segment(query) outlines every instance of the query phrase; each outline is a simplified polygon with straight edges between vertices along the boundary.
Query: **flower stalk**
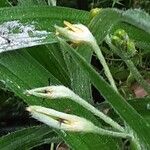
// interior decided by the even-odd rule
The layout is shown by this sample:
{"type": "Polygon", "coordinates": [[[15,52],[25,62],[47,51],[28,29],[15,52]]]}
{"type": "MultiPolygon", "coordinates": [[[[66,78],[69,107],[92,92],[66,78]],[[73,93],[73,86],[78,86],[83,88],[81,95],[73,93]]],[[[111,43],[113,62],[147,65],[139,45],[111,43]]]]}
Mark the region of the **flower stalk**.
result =
{"type": "Polygon", "coordinates": [[[75,102],[81,105],[92,113],[100,118],[108,124],[112,126],[114,128],[122,132],[124,132],[124,128],[120,126],[117,122],[114,121],[109,117],[103,113],[98,110],[93,106],[76,94],[68,88],[64,86],[60,85],[61,86],[51,86],[39,88],[28,90],[25,92],[27,95],[33,95],[39,97],[51,99],[58,99],[63,98],[70,99],[75,102]]]}
{"type": "Polygon", "coordinates": [[[89,42],[89,46],[91,46],[91,47],[96,54],[102,65],[104,69],[104,72],[110,83],[113,88],[117,93],[118,91],[118,90],[116,86],[115,82],[113,78],[109,68],[103,55],[96,41],[94,43],[94,41],[90,43],[89,42]]]}

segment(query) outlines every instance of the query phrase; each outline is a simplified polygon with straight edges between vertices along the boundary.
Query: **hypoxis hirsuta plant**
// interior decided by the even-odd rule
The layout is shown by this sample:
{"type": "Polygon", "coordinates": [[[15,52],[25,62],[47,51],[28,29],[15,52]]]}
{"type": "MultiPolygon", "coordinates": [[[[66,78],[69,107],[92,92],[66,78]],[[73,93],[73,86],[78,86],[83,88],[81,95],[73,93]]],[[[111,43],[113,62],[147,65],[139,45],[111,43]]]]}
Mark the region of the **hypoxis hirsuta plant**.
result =
{"type": "MultiPolygon", "coordinates": [[[[10,48],[11,52],[1,53],[0,66],[0,80],[4,82],[8,88],[12,90],[15,94],[21,98],[29,105],[36,105],[50,108],[52,107],[60,111],[66,111],[63,109],[69,108],[72,114],[84,117],[98,127],[100,123],[100,119],[96,117],[91,113],[79,105],[67,100],[56,101],[48,100],[44,103],[42,99],[31,96],[29,97],[23,94],[23,91],[37,87],[42,87],[47,85],[47,79],[51,78],[51,85],[58,85],[62,84],[71,88],[83,98],[87,100],[90,98],[89,89],[90,86],[89,81],[86,85],[85,80],[91,81],[91,82],[120,116],[123,121],[122,124],[122,128],[129,126],[129,133],[133,132],[137,140],[144,141],[139,144],[145,148],[147,143],[147,149],[149,150],[150,144],[150,136],[148,123],[138,114],[142,112],[136,108],[137,113],[122,96],[116,93],[108,83],[104,80],[101,77],[88,62],[87,57],[91,56],[90,48],[85,43],[83,47],[79,46],[76,50],[63,40],[59,40],[61,48],[64,52],[64,57],[70,55],[71,64],[68,60],[61,59],[63,56],[57,44],[54,46],[52,43],[58,42],[53,37],[54,23],[60,25],[65,19],[75,22],[79,22],[87,25],[89,20],[89,13],[87,12],[71,9],[55,7],[56,8],[46,7],[30,7],[32,8],[24,7],[17,7],[13,8],[8,8],[0,9],[0,16],[1,23],[14,20],[18,20],[24,25],[30,25],[33,23],[37,31],[45,30],[51,33],[45,36],[41,35],[40,38],[46,38],[37,42],[34,45],[49,44],[48,46],[43,46],[32,48],[33,51],[20,50],[16,51],[14,50],[21,47],[11,45],[14,44],[18,41],[12,34],[8,34],[7,38],[12,37],[10,41],[2,39],[5,44],[6,42],[6,48],[10,48]],[[63,80],[62,77],[66,73],[70,74],[70,80],[63,80]],[[55,61],[51,60],[55,51],[55,61]],[[77,71],[75,70],[76,66],[78,67],[77,71]],[[84,93],[89,93],[89,94],[84,95],[84,93]],[[61,71],[58,70],[62,67],[61,71]],[[75,72],[74,76],[71,75],[75,72]],[[46,56],[52,56],[50,58],[46,56]],[[46,62],[47,66],[44,66],[46,62]]],[[[94,36],[97,40],[98,44],[102,42],[105,36],[109,33],[113,26],[115,29],[122,28],[122,24],[116,26],[115,22],[121,21],[127,26],[126,30],[135,41],[144,42],[149,43],[149,38],[150,28],[148,15],[139,10],[132,10],[124,11],[113,9],[102,9],[102,11],[91,20],[89,25],[88,25],[94,36]],[[143,34],[145,38],[141,38],[143,34]],[[132,30],[136,28],[138,30],[132,30]]],[[[61,131],[55,131],[62,136],[65,141],[72,149],[79,150],[78,144],[83,150],[92,149],[99,150],[102,146],[102,149],[120,149],[118,142],[121,139],[114,139],[108,136],[103,136],[95,134],[85,134],[64,132],[67,134],[61,134],[61,131]],[[91,145],[91,139],[93,139],[91,145]]],[[[4,148],[10,146],[10,150],[14,146],[16,150],[16,143],[21,144],[21,150],[24,143],[21,139],[25,139],[19,131],[20,137],[14,140],[14,134],[8,135],[5,139],[5,145],[4,143],[3,136],[0,140],[0,147],[4,146],[4,148]],[[12,139],[15,144],[11,144],[10,139],[12,139]]],[[[16,43],[27,49],[28,46],[33,46],[31,40],[30,42],[20,43],[16,43]]],[[[58,121],[59,125],[65,122],[69,122],[63,118],[59,118],[52,116],[58,121]]],[[[8,50],[1,45],[2,52],[8,50]]],[[[39,126],[37,130],[40,128],[41,132],[45,134],[39,126]]],[[[51,131],[46,125],[47,131],[51,131]]],[[[39,132],[35,135],[41,135],[39,132]]],[[[146,47],[150,47],[148,43],[146,47]]],[[[144,46],[139,43],[139,46],[144,46]]],[[[140,105],[137,100],[137,105],[140,105]]],[[[29,140],[29,135],[26,134],[29,140]]],[[[35,136],[34,137],[34,144],[35,142],[35,136]]],[[[113,115],[111,118],[115,118],[113,115]]],[[[45,143],[45,138],[43,142],[45,143]]],[[[41,139],[43,139],[42,135],[41,139]]]]}
{"type": "MultiPolygon", "coordinates": [[[[99,117],[114,128],[113,130],[107,130],[103,128],[96,126],[89,121],[83,119],[83,118],[73,115],[69,115],[49,109],[38,106],[31,106],[26,110],[30,111],[34,118],[35,118],[49,125],[58,129],[67,130],[77,132],[90,132],[94,133],[108,135],[123,138],[130,138],[136,146],[138,150],[139,149],[146,146],[140,146],[140,144],[137,136],[134,130],[133,130],[126,124],[124,124],[124,127],[121,126],[116,122],[109,117],[104,114],[96,109],[91,105],[84,100],[69,89],[63,86],[48,86],[50,87],[36,88],[38,89],[27,90],[25,93],[29,95],[33,95],[39,97],[51,99],[55,99],[68,98],[76,102],[93,113],[93,114],[98,116],[99,117]],[[75,122],[80,122],[82,126],[85,123],[89,124],[90,129],[88,128],[83,130],[74,128],[74,130],[67,128],[67,126],[72,127],[70,126],[75,127],[73,126],[75,122]],[[114,131],[114,129],[116,130],[118,131],[114,131]],[[56,114],[52,113],[55,112],[56,114]],[[61,114],[60,116],[58,115],[61,114]]],[[[95,39],[88,29],[88,28],[83,25],[79,24],[77,24],[73,25],[67,22],[64,23],[68,26],[64,28],[56,26],[55,27],[58,33],[67,38],[73,42],[78,44],[84,42],[90,45],[101,61],[105,60],[97,44],[95,39]],[[100,51],[100,56],[99,54],[100,51]]],[[[114,90],[113,94],[116,95],[113,97],[119,98],[124,101],[124,100],[114,87],[115,84],[111,84],[114,90]]],[[[144,123],[146,123],[138,114],[133,111],[131,107],[127,106],[132,110],[128,112],[134,112],[141,120],[139,121],[144,121],[144,123]]],[[[107,74],[109,69],[105,61],[103,67],[108,71],[104,72],[107,74]]],[[[60,43],[62,43],[63,47],[65,42],[59,38],[60,43]]],[[[132,49],[133,47],[133,43],[129,43],[132,49]]],[[[134,52],[129,52],[129,54],[134,54],[134,52]]],[[[73,53],[77,55],[76,58],[79,57],[75,52],[73,53]]],[[[146,143],[145,139],[141,139],[146,143]]],[[[138,131],[138,128],[134,129],[138,131]]],[[[85,65],[84,62],[83,60],[83,65],[85,65]]],[[[110,100],[108,95],[107,98],[110,100]]],[[[107,76],[109,80],[110,78],[109,77],[107,76]]],[[[109,73],[111,75],[110,70],[109,73]]],[[[133,125],[131,122],[131,126],[133,125]]],[[[122,111],[121,114],[123,114],[122,111]]],[[[123,117],[125,116],[124,114],[123,117]]]]}

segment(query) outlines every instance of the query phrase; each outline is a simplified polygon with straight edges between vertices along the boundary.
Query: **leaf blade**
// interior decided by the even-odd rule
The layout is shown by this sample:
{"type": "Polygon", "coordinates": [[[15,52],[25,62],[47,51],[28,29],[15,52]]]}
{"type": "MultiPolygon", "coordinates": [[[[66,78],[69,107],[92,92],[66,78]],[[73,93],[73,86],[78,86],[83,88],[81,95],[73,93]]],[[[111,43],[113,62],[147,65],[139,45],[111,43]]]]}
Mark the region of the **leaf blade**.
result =
{"type": "Polygon", "coordinates": [[[21,149],[30,149],[37,146],[44,144],[50,144],[48,143],[59,141],[60,139],[57,134],[48,127],[44,125],[42,126],[31,127],[14,132],[11,133],[7,135],[0,137],[0,144],[1,150],[6,150],[10,149],[14,150],[21,149]]]}

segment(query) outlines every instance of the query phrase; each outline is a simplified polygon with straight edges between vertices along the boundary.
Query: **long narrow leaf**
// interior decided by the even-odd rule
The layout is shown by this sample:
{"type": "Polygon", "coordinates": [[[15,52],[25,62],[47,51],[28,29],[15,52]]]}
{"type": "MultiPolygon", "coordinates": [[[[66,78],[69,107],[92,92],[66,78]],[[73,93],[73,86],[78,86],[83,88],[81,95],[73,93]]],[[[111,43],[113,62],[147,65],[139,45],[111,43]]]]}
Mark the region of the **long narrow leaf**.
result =
{"type": "Polygon", "coordinates": [[[11,133],[5,136],[0,137],[0,149],[3,150],[16,150],[20,149],[24,150],[26,149],[30,149],[37,146],[44,144],[50,144],[52,142],[59,142],[61,140],[58,136],[52,129],[48,127],[43,125],[44,126],[31,127],[21,130],[11,133]]]}

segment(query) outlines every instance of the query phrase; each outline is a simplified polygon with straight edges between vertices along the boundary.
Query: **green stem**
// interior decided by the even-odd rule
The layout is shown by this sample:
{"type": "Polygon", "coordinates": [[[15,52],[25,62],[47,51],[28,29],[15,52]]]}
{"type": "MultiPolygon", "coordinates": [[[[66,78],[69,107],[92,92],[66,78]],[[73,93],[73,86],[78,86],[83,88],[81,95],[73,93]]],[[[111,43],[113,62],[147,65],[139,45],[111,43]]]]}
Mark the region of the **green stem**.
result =
{"type": "Polygon", "coordinates": [[[121,126],[116,122],[106,115],[98,110],[93,106],[83,99],[74,93],[72,94],[67,98],[73,99],[72,100],[81,105],[85,108],[91,112],[95,115],[102,119],[104,121],[108,124],[115,128],[116,129],[122,132],[124,132],[124,128],[121,126]]]}
{"type": "Polygon", "coordinates": [[[54,143],[51,143],[50,150],[54,150],[54,143]]]}
{"type": "Polygon", "coordinates": [[[109,81],[111,85],[117,93],[118,91],[118,90],[115,84],[115,82],[110,71],[105,59],[96,41],[94,41],[90,43],[90,47],[91,46],[93,50],[96,54],[102,65],[104,69],[105,74],[109,81]]]}
{"type": "MultiPolygon", "coordinates": [[[[137,150],[141,150],[144,149],[140,146],[142,145],[140,141],[138,139],[132,138],[132,144],[131,142],[133,149],[137,150]]],[[[145,149],[146,149],[146,148],[145,147],[145,149]]]]}
{"type": "Polygon", "coordinates": [[[51,6],[56,6],[56,0],[48,0],[48,5],[51,6]]]}
{"type": "Polygon", "coordinates": [[[126,138],[132,138],[132,136],[126,133],[118,132],[116,132],[112,131],[103,129],[98,127],[95,127],[94,131],[92,132],[94,132],[101,135],[106,135],[115,137],[126,138]]]}

